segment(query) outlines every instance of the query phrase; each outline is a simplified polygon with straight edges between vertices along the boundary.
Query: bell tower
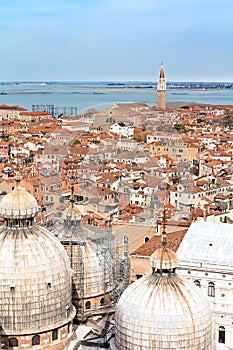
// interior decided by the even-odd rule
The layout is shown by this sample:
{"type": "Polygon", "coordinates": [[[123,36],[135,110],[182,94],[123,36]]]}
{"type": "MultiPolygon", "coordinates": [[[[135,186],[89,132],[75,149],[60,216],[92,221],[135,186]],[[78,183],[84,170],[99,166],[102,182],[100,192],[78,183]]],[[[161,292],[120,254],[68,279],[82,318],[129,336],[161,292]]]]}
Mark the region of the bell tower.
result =
{"type": "Polygon", "coordinates": [[[163,63],[161,63],[160,73],[159,76],[157,88],[157,107],[160,109],[166,109],[166,79],[164,70],[163,63]]]}

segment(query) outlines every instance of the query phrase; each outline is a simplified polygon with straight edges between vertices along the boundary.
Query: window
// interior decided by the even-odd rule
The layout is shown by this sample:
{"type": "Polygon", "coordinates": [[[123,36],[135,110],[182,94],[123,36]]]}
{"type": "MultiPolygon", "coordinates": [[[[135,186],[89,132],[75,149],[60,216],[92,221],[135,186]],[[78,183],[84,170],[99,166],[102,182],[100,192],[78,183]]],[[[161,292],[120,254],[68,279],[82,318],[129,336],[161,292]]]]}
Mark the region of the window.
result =
{"type": "Polygon", "coordinates": [[[36,335],[32,337],[32,346],[40,345],[40,336],[38,335],[36,335]]]}
{"type": "Polygon", "coordinates": [[[195,280],[194,283],[199,287],[201,287],[201,284],[199,280],[195,280]]]}
{"type": "Polygon", "coordinates": [[[219,343],[221,343],[225,344],[225,328],[222,326],[220,326],[219,329],[219,343]]]}
{"type": "Polygon", "coordinates": [[[101,298],[100,302],[100,306],[104,306],[105,304],[105,299],[103,298],[101,298]]]}
{"type": "Polygon", "coordinates": [[[209,282],[208,287],[208,296],[213,297],[215,297],[215,284],[213,282],[209,282]]]}
{"type": "Polygon", "coordinates": [[[54,329],[56,330],[53,330],[52,335],[52,341],[54,341],[58,339],[58,329],[54,329]]]}
{"type": "Polygon", "coordinates": [[[17,338],[9,338],[9,347],[18,347],[18,342],[17,338]]]}
{"type": "Polygon", "coordinates": [[[150,238],[149,237],[145,237],[144,242],[145,240],[145,243],[149,241],[150,238]]]}
{"type": "Polygon", "coordinates": [[[91,302],[89,301],[88,300],[85,304],[85,309],[87,310],[91,309],[91,302]]]}

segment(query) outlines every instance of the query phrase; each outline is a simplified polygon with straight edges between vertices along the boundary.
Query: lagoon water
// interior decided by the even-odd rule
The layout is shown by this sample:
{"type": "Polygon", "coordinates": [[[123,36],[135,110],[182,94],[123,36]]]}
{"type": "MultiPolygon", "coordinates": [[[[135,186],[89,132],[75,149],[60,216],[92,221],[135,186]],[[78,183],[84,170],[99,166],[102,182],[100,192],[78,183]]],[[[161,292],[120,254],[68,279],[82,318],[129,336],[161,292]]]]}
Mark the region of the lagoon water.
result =
{"type": "MultiPolygon", "coordinates": [[[[76,107],[79,114],[83,113],[90,108],[94,108],[100,111],[105,109],[113,103],[140,102],[144,102],[153,106],[156,102],[156,86],[151,84],[140,82],[121,83],[91,82],[60,82],[36,83],[0,83],[0,104],[14,105],[18,105],[32,111],[32,105],[53,105],[56,107],[76,107]]],[[[233,89],[168,89],[167,94],[167,102],[192,102],[208,104],[227,105],[233,105],[233,89]]]]}

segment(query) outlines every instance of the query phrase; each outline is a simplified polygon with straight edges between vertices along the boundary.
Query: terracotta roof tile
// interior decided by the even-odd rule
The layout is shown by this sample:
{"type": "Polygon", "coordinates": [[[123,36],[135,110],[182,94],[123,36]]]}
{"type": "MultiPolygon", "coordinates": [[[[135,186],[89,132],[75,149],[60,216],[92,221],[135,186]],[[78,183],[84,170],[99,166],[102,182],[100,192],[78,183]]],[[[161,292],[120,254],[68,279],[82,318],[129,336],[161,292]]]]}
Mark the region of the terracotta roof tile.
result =
{"type": "MultiPolygon", "coordinates": [[[[154,236],[148,241],[141,246],[132,253],[130,254],[133,256],[137,255],[144,256],[151,256],[153,252],[161,247],[161,237],[160,235],[158,236],[154,236]]],[[[186,233],[188,229],[189,228],[172,233],[168,233],[167,236],[167,247],[172,250],[176,252],[186,233]]]]}

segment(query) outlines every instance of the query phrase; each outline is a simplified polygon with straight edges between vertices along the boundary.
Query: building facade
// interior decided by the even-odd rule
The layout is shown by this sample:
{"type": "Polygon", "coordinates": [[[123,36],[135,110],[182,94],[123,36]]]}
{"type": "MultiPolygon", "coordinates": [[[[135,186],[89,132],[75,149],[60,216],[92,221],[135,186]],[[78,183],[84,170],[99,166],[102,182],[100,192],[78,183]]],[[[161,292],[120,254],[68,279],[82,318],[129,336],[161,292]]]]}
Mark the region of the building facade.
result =
{"type": "Polygon", "coordinates": [[[232,350],[233,348],[233,257],[232,253],[233,249],[233,227],[231,224],[210,222],[196,222],[191,225],[186,234],[177,252],[179,260],[178,271],[186,278],[192,281],[201,289],[203,293],[208,299],[213,314],[214,330],[214,336],[216,341],[220,343],[225,344],[232,350]]]}

